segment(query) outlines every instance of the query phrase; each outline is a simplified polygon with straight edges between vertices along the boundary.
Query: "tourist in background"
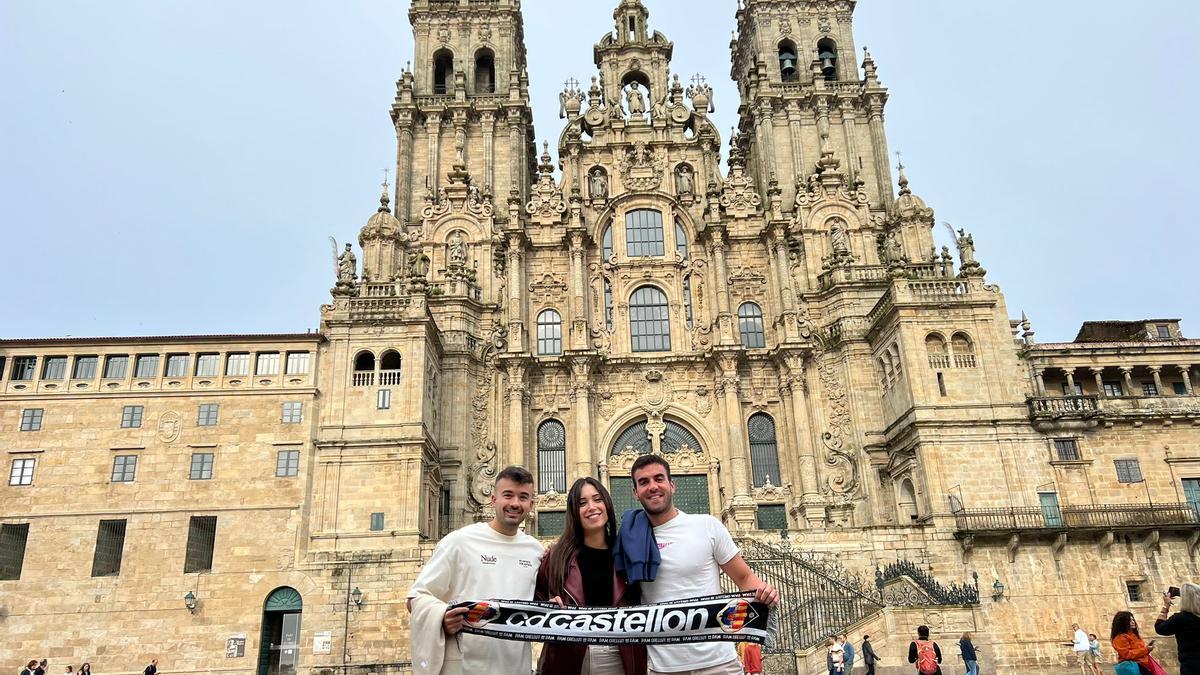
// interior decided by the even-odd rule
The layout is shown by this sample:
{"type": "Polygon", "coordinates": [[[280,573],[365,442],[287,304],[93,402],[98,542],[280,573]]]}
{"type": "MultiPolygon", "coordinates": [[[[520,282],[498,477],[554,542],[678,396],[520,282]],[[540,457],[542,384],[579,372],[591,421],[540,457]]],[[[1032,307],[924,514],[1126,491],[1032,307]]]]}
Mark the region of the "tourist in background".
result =
{"type": "Polygon", "coordinates": [[[763,666],[761,650],[760,646],[756,643],[742,642],[738,644],[739,658],[741,658],[745,675],[762,675],[763,671],[763,666]]]}
{"type": "Polygon", "coordinates": [[[1099,665],[1101,658],[1101,645],[1096,634],[1089,634],[1089,639],[1090,651],[1092,652],[1094,661],[1093,665],[1094,675],[1101,675],[1099,665]]]}
{"type": "Polygon", "coordinates": [[[827,653],[827,666],[829,675],[843,675],[844,671],[844,652],[842,644],[834,638],[829,638],[826,643],[827,653]]]}
{"type": "Polygon", "coordinates": [[[37,665],[33,672],[34,672],[34,675],[45,675],[48,667],[48,662],[46,659],[42,659],[37,665]]]}
{"type": "Polygon", "coordinates": [[[157,675],[158,671],[157,664],[157,659],[152,659],[148,666],[143,670],[143,675],[157,675]]]}
{"type": "Polygon", "coordinates": [[[1081,628],[1079,623],[1072,624],[1073,634],[1072,642],[1064,643],[1072,648],[1076,663],[1080,669],[1081,675],[1100,675],[1096,659],[1091,646],[1091,641],[1087,632],[1081,628]]]}
{"type": "Polygon", "coordinates": [[[35,670],[38,666],[38,661],[35,659],[29,661],[25,667],[20,671],[20,675],[33,675],[35,670]]]}
{"type": "Polygon", "coordinates": [[[72,665],[66,665],[64,673],[64,675],[75,675],[74,670],[72,665]]]}
{"type": "Polygon", "coordinates": [[[879,658],[874,651],[869,639],[869,635],[863,635],[862,651],[866,668],[866,675],[875,675],[875,666],[879,658]]]}
{"type": "Polygon", "coordinates": [[[1177,644],[1180,667],[1179,675],[1200,675],[1200,586],[1189,583],[1183,585],[1180,590],[1181,601],[1179,611],[1167,618],[1173,598],[1170,592],[1164,594],[1163,607],[1155,623],[1155,632],[1162,636],[1175,636],[1177,644]]]}
{"type": "Polygon", "coordinates": [[[92,671],[90,662],[84,662],[81,666],[78,675],[91,675],[92,671]]]}
{"type": "MultiPolygon", "coordinates": [[[[587,607],[627,606],[636,604],[637,588],[626,584],[624,577],[615,571],[612,550],[616,535],[616,518],[610,492],[592,476],[577,479],[566,495],[566,521],[562,534],[542,560],[537,575],[534,598],[587,607]]],[[[591,675],[643,675],[646,671],[646,648],[638,645],[600,645],[546,644],[542,650],[538,671],[547,675],[587,672],[591,675]]]]}
{"type": "Polygon", "coordinates": [[[978,675],[977,653],[977,648],[973,645],[971,633],[965,631],[961,636],[959,644],[961,655],[965,665],[965,671],[966,675],[978,675]]]}
{"type": "Polygon", "coordinates": [[[844,673],[848,674],[852,672],[853,668],[853,664],[856,657],[856,652],[852,644],[847,635],[840,635],[839,639],[843,645],[843,649],[844,673]]]}
{"type": "Polygon", "coordinates": [[[942,660],[942,654],[939,645],[930,639],[930,630],[926,625],[917,626],[918,639],[910,643],[908,658],[908,662],[915,665],[917,672],[923,675],[941,675],[940,664],[942,660]]]}
{"type": "MultiPolygon", "coordinates": [[[[1141,675],[1155,675],[1150,668],[1151,653],[1154,648],[1154,640],[1148,644],[1143,641],[1139,634],[1136,620],[1129,611],[1120,611],[1114,615],[1110,635],[1112,644],[1117,654],[1118,662],[1135,663],[1141,675]]],[[[1121,663],[1118,663],[1117,674],[1122,675],[1121,663]]]]}

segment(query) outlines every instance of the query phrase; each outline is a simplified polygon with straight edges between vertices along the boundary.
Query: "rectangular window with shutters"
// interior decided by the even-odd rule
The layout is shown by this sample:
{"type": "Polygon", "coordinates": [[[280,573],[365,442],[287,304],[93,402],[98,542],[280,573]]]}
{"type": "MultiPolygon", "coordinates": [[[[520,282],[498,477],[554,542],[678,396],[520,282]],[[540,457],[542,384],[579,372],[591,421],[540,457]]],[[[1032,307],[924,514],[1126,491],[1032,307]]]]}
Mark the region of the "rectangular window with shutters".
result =
{"type": "Polygon", "coordinates": [[[39,431],[42,427],[44,409],[38,408],[36,409],[23,409],[21,414],[20,431],[39,431]]]}
{"type": "Polygon", "coordinates": [[[220,371],[220,354],[198,354],[196,361],[196,375],[202,377],[216,377],[220,371]]]}
{"type": "Polygon", "coordinates": [[[137,455],[120,455],[115,457],[112,471],[111,482],[134,482],[136,474],[137,455]]]}
{"type": "Polygon", "coordinates": [[[1127,581],[1126,585],[1128,600],[1131,602],[1143,602],[1142,591],[1142,583],[1138,581],[1127,581]]]}
{"type": "Polygon", "coordinates": [[[286,451],[278,451],[277,460],[276,477],[294,477],[298,475],[299,457],[299,451],[295,450],[290,450],[286,451]]]}
{"type": "Polygon", "coordinates": [[[1061,384],[1062,392],[1064,396],[1080,396],[1084,395],[1082,385],[1078,383],[1075,383],[1073,391],[1069,383],[1065,382],[1061,384]]]}
{"type": "Polygon", "coordinates": [[[307,352],[290,352],[287,354],[286,369],[286,374],[292,375],[301,374],[306,374],[309,372],[310,354],[307,352]]]}
{"type": "Polygon", "coordinates": [[[126,519],[118,520],[101,520],[99,524],[92,569],[91,577],[115,576],[120,574],[123,552],[123,547],[126,531],[126,519]]]}
{"type": "Polygon", "coordinates": [[[189,355],[185,354],[172,354],[167,357],[165,377],[175,377],[179,378],[187,376],[189,359],[189,355]]]}
{"type": "Polygon", "coordinates": [[[1119,483],[1137,483],[1142,482],[1143,478],[1140,468],[1140,462],[1136,459],[1119,459],[1114,460],[1119,483]]]}
{"type": "Polygon", "coordinates": [[[1076,439],[1055,439],[1054,443],[1058,461],[1077,461],[1081,459],[1077,441],[1076,439]]]}
{"type": "Polygon", "coordinates": [[[376,512],[370,514],[370,531],[383,531],[385,524],[384,513],[380,512],[376,512]]]}
{"type": "Polygon", "coordinates": [[[379,389],[377,396],[377,409],[382,410],[390,409],[390,405],[391,393],[389,389],[379,389]]]}
{"type": "Polygon", "coordinates": [[[98,360],[98,356],[76,356],[74,365],[72,379],[89,380],[94,379],[97,372],[98,360]]]}
{"type": "Polygon", "coordinates": [[[10,377],[11,381],[29,381],[34,379],[36,368],[37,356],[19,356],[13,358],[13,362],[10,377]]]}
{"type": "Polygon", "coordinates": [[[219,414],[219,408],[218,404],[200,404],[198,411],[197,426],[214,426],[218,424],[219,414]]]}
{"type": "Polygon", "coordinates": [[[245,376],[249,374],[250,357],[250,353],[232,353],[228,355],[226,365],[226,376],[245,376]]]}
{"type": "Polygon", "coordinates": [[[267,353],[259,353],[257,357],[255,375],[276,375],[279,373],[280,361],[280,355],[277,351],[267,353]]]}
{"type": "Polygon", "coordinates": [[[45,357],[42,376],[42,380],[61,380],[65,378],[67,369],[67,357],[63,356],[57,356],[53,357],[45,357]]]}
{"type": "Polygon", "coordinates": [[[1153,382],[1142,382],[1142,391],[1144,396],[1159,396],[1159,391],[1157,385],[1153,382]]]}
{"type": "Polygon", "coordinates": [[[303,406],[303,402],[284,402],[282,405],[282,423],[289,424],[300,423],[302,420],[303,406]]]}
{"type": "Polygon", "coordinates": [[[548,511],[537,513],[537,536],[545,538],[556,537],[561,535],[565,527],[565,512],[557,511],[548,511]]]}
{"type": "Polygon", "coordinates": [[[1114,381],[1103,381],[1103,390],[1106,397],[1121,397],[1124,395],[1123,388],[1120,382],[1114,381]]]}
{"type": "Polygon", "coordinates": [[[7,524],[0,525],[0,580],[19,580],[22,572],[29,527],[29,523],[7,524]]]}
{"type": "Polygon", "coordinates": [[[124,406],[122,414],[121,428],[141,428],[142,422],[144,407],[140,406],[124,406]]]}
{"type": "Polygon", "coordinates": [[[215,535],[217,523],[217,517],[211,516],[191,516],[189,523],[189,528],[184,569],[184,573],[210,572],[212,568],[215,543],[215,535]]]}
{"type": "Polygon", "coordinates": [[[129,359],[129,355],[111,355],[106,357],[103,374],[103,379],[124,379],[128,373],[129,359]]]}
{"type": "Polygon", "coordinates": [[[757,528],[763,530],[776,531],[786,529],[788,524],[785,505],[777,504],[771,505],[759,505],[757,513],[757,528]]]}
{"type": "Polygon", "coordinates": [[[13,460],[10,472],[10,486],[27,486],[32,484],[36,462],[35,458],[18,458],[13,460]]]}
{"type": "Polygon", "coordinates": [[[189,476],[189,480],[207,480],[211,479],[213,474],[214,453],[193,453],[191,456],[191,462],[189,476]]]}
{"type": "Polygon", "coordinates": [[[139,355],[136,360],[135,365],[135,377],[140,378],[152,378],[157,377],[159,365],[159,355],[139,355]]]}

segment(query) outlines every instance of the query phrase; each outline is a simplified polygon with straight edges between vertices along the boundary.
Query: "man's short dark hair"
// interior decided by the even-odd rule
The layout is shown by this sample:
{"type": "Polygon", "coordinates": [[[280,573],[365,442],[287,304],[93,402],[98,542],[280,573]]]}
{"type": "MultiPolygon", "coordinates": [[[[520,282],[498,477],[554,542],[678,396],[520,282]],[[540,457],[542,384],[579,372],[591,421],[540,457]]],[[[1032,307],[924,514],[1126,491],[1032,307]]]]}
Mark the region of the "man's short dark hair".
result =
{"type": "Polygon", "coordinates": [[[925,640],[929,639],[930,630],[926,625],[921,625],[917,627],[917,631],[919,639],[925,640]]]}
{"type": "Polygon", "coordinates": [[[630,476],[634,477],[639,470],[651,465],[659,465],[663,467],[667,475],[668,480],[671,480],[671,468],[667,460],[660,456],[656,455],[646,454],[637,458],[633,464],[631,469],[630,476]]]}
{"type": "Polygon", "coordinates": [[[497,486],[500,481],[506,479],[520,485],[531,485],[535,482],[532,474],[524,467],[513,465],[505,468],[497,475],[496,482],[497,486]]]}

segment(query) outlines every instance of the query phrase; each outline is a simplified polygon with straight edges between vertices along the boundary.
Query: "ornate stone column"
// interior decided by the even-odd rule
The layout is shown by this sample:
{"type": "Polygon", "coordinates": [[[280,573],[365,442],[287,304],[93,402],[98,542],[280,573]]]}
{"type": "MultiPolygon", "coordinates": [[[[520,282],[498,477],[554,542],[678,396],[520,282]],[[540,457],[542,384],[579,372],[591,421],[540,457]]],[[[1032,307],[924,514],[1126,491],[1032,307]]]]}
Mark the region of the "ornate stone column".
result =
{"type": "Polygon", "coordinates": [[[776,161],[774,149],[773,120],[773,105],[770,99],[760,99],[758,109],[758,118],[756,126],[761,129],[762,137],[762,143],[759,154],[766,160],[762,165],[765,174],[760,174],[762,179],[761,185],[765,185],[766,181],[776,176],[776,161]]]}
{"type": "Polygon", "coordinates": [[[483,139],[484,173],[484,184],[488,190],[494,190],[494,146],[495,114],[491,111],[483,111],[480,116],[483,139]]]}
{"type": "Polygon", "coordinates": [[[604,460],[603,452],[593,447],[590,418],[591,362],[589,357],[573,357],[570,362],[572,373],[572,380],[570,394],[574,416],[573,442],[574,474],[568,484],[581,477],[598,475],[599,466],[604,460]]]}
{"type": "Polygon", "coordinates": [[[569,307],[570,343],[572,349],[582,350],[587,348],[588,331],[585,299],[586,295],[586,271],[584,263],[584,233],[580,231],[574,231],[569,234],[571,303],[569,307]]]}
{"type": "Polygon", "coordinates": [[[1077,390],[1074,378],[1074,370],[1071,368],[1064,368],[1068,386],[1068,395],[1076,396],[1077,390]]]}
{"type": "Polygon", "coordinates": [[[790,401],[792,419],[794,423],[793,450],[789,453],[797,458],[797,475],[794,480],[799,479],[799,499],[802,518],[810,527],[816,528],[824,526],[826,518],[824,501],[819,492],[817,462],[808,401],[808,389],[804,369],[804,355],[798,352],[788,352],[783,355],[784,368],[780,374],[781,378],[785,378],[791,393],[790,401]]]}
{"type": "Polygon", "coordinates": [[[1041,368],[1037,368],[1034,373],[1035,377],[1035,387],[1037,396],[1042,397],[1046,396],[1046,391],[1044,379],[1044,374],[1045,370],[1041,368]]]}
{"type": "Polygon", "coordinates": [[[893,202],[889,155],[883,121],[883,112],[884,104],[882,96],[878,94],[874,94],[868,97],[868,125],[872,144],[873,158],[878,186],[879,194],[886,207],[890,208],[893,202]]]}
{"type": "Polygon", "coordinates": [[[405,225],[411,220],[412,195],[413,145],[414,138],[411,113],[407,111],[401,111],[396,118],[397,140],[396,193],[395,201],[397,218],[405,225]]]}
{"type": "Polygon", "coordinates": [[[1131,396],[1135,395],[1131,375],[1132,367],[1126,366],[1120,366],[1119,368],[1122,374],[1124,386],[1124,396],[1131,396]]]}
{"type": "Polygon", "coordinates": [[[757,508],[752,495],[751,469],[746,447],[743,441],[743,427],[739,388],[740,382],[737,371],[738,356],[736,352],[724,352],[717,355],[720,371],[716,393],[723,403],[727,433],[727,445],[730,459],[731,481],[733,489],[732,512],[738,529],[753,529],[756,525],[755,521],[757,508]]]}
{"type": "Polygon", "coordinates": [[[1152,375],[1158,396],[1164,396],[1166,395],[1164,391],[1160,373],[1161,369],[1160,365],[1147,366],[1152,375]]]}
{"type": "Polygon", "coordinates": [[[847,174],[852,183],[858,175],[857,151],[855,130],[856,124],[856,113],[850,100],[842,99],[839,103],[843,123],[842,128],[847,155],[846,162],[847,174]]]}
{"type": "Polygon", "coordinates": [[[524,155],[522,139],[522,131],[523,119],[519,108],[510,108],[507,112],[507,119],[509,131],[510,156],[509,160],[510,170],[510,191],[515,190],[521,195],[524,202],[524,193],[528,186],[523,184],[524,175],[522,168],[524,161],[524,155]]]}
{"type": "Polygon", "coordinates": [[[427,176],[431,183],[431,188],[436,192],[441,182],[440,172],[440,150],[441,112],[430,113],[426,120],[426,131],[428,138],[428,153],[427,176]]]}
{"type": "Polygon", "coordinates": [[[734,344],[732,318],[728,288],[728,274],[725,254],[726,248],[724,233],[720,230],[714,230],[711,235],[711,247],[716,269],[714,282],[717,290],[718,312],[719,344],[727,345],[734,344]]]}
{"type": "Polygon", "coordinates": [[[1095,383],[1097,388],[1097,395],[1100,397],[1106,397],[1103,381],[1103,367],[1091,367],[1090,369],[1093,374],[1095,383]]]}
{"type": "Polygon", "coordinates": [[[526,364],[521,360],[512,360],[505,365],[507,380],[505,392],[505,402],[508,408],[507,445],[508,464],[519,464],[533,470],[535,464],[532,445],[526,442],[525,423],[525,407],[528,393],[526,379],[526,364]]]}
{"type": "Polygon", "coordinates": [[[1183,366],[1178,366],[1185,388],[1186,395],[1190,396],[1193,395],[1193,390],[1191,378],[1191,373],[1192,365],[1181,365],[1183,366]]]}
{"type": "Polygon", "coordinates": [[[522,295],[523,291],[523,272],[522,267],[524,236],[518,232],[509,232],[508,237],[507,263],[509,299],[508,306],[508,352],[524,352],[526,341],[523,317],[524,304],[522,295]]]}

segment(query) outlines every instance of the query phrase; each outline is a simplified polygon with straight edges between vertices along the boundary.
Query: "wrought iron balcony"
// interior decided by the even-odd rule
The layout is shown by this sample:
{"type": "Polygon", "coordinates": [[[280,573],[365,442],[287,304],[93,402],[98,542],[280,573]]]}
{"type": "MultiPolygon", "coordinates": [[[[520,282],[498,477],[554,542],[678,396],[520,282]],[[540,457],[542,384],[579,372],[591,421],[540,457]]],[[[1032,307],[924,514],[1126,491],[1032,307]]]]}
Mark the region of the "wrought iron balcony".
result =
{"type": "Polygon", "coordinates": [[[1164,504],[1105,504],[1081,506],[1063,506],[1057,509],[1033,507],[965,509],[954,512],[957,532],[965,534],[1030,532],[1035,531],[1096,530],[1200,527],[1200,503],[1168,503],[1164,504]]]}

